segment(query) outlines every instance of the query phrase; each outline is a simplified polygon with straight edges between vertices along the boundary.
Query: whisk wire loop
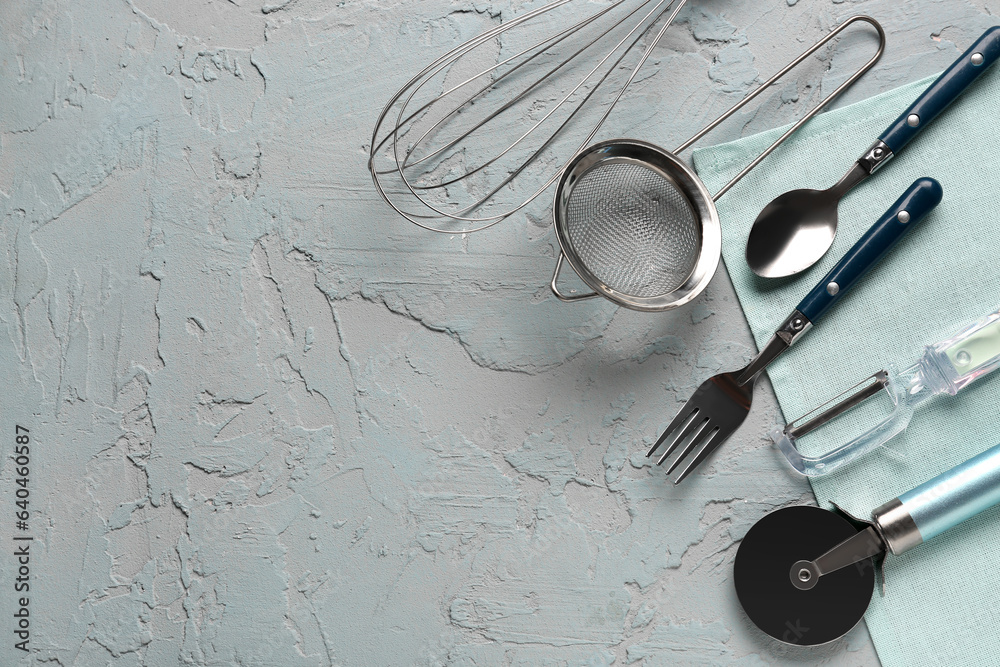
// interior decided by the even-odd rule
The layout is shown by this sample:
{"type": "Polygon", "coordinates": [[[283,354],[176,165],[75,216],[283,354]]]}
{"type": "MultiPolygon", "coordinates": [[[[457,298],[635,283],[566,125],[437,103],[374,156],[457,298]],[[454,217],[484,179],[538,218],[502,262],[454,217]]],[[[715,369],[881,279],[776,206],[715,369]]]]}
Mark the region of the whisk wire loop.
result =
{"type": "Polygon", "coordinates": [[[471,232],[489,227],[524,207],[551,186],[560,175],[562,155],[573,156],[591,141],[686,0],[643,0],[634,8],[623,7],[627,0],[619,0],[568,26],[495,63],[461,79],[457,85],[444,85],[444,91],[423,104],[413,102],[424,89],[458,66],[478,48],[504,38],[516,43],[510,31],[568,4],[573,0],[557,0],[487,31],[443,55],[422,70],[391,98],[376,122],[368,164],[379,193],[400,215],[429,230],[451,233],[471,232]],[[555,146],[583,108],[593,106],[592,99],[641,41],[647,38],[672,6],[673,10],[636,65],[628,64],[628,76],[610,103],[600,98],[605,112],[586,132],[584,140],[577,145],[555,146]],[[513,140],[487,142],[499,151],[485,159],[475,161],[476,142],[502,115],[519,111],[528,104],[550,107],[526,129],[517,131],[513,140]],[[470,116],[470,111],[492,93],[517,83],[516,79],[536,67],[548,68],[539,78],[528,84],[479,120],[439,146],[426,149],[426,144],[438,133],[470,116]],[[616,31],[626,31],[608,51],[578,79],[559,89],[562,77],[576,77],[574,64],[593,51],[616,31]],[[492,78],[429,122],[425,130],[417,126],[435,113],[443,102],[488,76],[492,78]],[[534,163],[543,171],[542,185],[525,196],[518,178],[534,163]],[[417,209],[393,196],[386,179],[393,177],[417,209]],[[573,36],[583,37],[583,45],[571,45],[569,56],[556,53],[573,36]],[[471,203],[457,203],[457,194],[473,194],[471,203]],[[379,158],[388,146],[388,167],[379,166],[379,158]],[[527,139],[539,134],[537,147],[527,147],[527,139]],[[408,146],[401,145],[409,134],[420,136],[408,146]],[[558,126],[541,134],[540,128],[558,121],[558,126]],[[387,127],[388,119],[396,107],[395,124],[387,127]],[[514,202],[499,201],[502,191],[514,202]],[[555,66],[545,61],[555,53],[555,66]],[[624,16],[610,15],[618,9],[625,11],[624,16]],[[487,183],[499,174],[499,183],[487,183]],[[611,26],[598,24],[610,20],[611,26]],[[593,29],[597,34],[583,35],[593,29]]]}

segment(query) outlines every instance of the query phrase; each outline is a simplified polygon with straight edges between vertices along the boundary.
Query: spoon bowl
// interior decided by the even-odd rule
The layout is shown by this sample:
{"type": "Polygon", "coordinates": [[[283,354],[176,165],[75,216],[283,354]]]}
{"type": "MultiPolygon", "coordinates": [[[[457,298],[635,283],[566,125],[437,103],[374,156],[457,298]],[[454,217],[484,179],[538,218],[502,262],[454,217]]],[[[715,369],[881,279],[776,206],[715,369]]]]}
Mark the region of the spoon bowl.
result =
{"type": "Polygon", "coordinates": [[[838,204],[841,196],[835,187],[823,190],[809,189],[794,190],[781,195],[767,205],[757,217],[749,235],[746,248],[746,259],[751,270],[759,276],[769,278],[793,275],[810,267],[824,255],[831,246],[836,234],[838,204]]]}

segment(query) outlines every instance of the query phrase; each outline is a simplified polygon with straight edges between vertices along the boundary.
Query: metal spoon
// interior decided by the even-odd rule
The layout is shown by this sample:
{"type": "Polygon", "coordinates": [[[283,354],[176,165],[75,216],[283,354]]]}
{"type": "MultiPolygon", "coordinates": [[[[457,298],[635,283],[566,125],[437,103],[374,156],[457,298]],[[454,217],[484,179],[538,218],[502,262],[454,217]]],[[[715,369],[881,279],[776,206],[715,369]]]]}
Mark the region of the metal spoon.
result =
{"type": "Polygon", "coordinates": [[[836,233],[838,203],[844,195],[883,165],[912,139],[1000,57],[1000,25],[988,30],[923,92],[913,103],[852,166],[839,182],[826,190],[804,189],[794,190],[781,195],[768,204],[757,217],[749,235],[746,248],[746,260],[752,271],[762,277],[773,278],[793,275],[808,268],[821,258],[831,246],[836,233]]]}

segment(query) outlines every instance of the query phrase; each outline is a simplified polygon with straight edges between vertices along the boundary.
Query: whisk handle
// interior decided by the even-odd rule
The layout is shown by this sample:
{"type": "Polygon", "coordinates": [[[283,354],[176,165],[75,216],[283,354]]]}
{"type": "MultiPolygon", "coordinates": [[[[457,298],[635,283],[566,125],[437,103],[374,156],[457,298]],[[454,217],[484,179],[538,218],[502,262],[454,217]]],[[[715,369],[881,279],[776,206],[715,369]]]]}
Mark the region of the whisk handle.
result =
{"type": "Polygon", "coordinates": [[[840,300],[869,270],[875,266],[898,241],[941,201],[943,190],[936,180],[927,177],[917,179],[907,190],[854,245],[837,264],[806,296],[796,308],[813,324],[832,306],[840,300]]]}

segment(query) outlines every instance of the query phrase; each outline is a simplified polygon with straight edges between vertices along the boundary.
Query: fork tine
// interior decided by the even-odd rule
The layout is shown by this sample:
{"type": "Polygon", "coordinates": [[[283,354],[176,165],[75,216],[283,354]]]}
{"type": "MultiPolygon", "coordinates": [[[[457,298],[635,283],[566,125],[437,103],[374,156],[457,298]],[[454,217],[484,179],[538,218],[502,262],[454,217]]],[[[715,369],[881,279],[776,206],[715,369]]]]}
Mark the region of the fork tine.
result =
{"type": "Polygon", "coordinates": [[[714,452],[727,438],[729,434],[724,434],[720,428],[712,436],[705,445],[691,460],[674,482],[675,485],[684,480],[691,472],[714,452]]]}
{"type": "Polygon", "coordinates": [[[700,434],[700,430],[709,419],[708,417],[704,417],[699,410],[683,430],[674,439],[669,447],[660,457],[657,461],[657,465],[661,465],[676,449],[684,440],[698,429],[700,434]]]}
{"type": "Polygon", "coordinates": [[[681,409],[659,437],[654,445],[648,451],[646,455],[649,458],[657,450],[670,434],[686,422],[699,408],[690,405],[690,400],[681,409]]]}
{"type": "Polygon", "coordinates": [[[685,459],[697,448],[700,443],[704,442],[704,436],[715,426],[707,416],[704,420],[699,422],[697,432],[693,435],[688,443],[678,455],[665,473],[669,475],[676,469],[680,462],[685,459]]]}

